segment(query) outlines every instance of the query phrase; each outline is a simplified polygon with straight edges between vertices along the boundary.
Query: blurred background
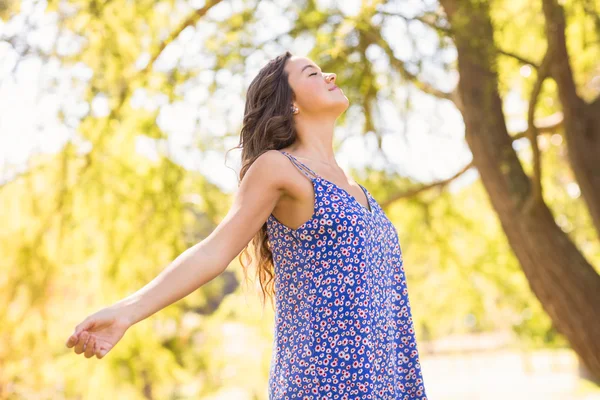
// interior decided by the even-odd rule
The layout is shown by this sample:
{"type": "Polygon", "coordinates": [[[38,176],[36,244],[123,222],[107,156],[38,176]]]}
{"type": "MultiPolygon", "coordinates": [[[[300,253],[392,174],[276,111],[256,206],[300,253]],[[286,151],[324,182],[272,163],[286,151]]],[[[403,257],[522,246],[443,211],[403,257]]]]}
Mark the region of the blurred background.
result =
{"type": "Polygon", "coordinates": [[[598,0],[394,1],[99,0],[27,1],[0,0],[0,399],[267,399],[267,382],[273,342],[273,313],[270,303],[261,306],[258,282],[246,282],[237,258],[223,274],[180,301],[132,327],[106,359],[86,358],[65,347],[66,339],[84,316],[127,296],[151,280],[181,252],[206,237],[226,214],[238,185],[239,151],[225,152],[238,144],[247,86],[265,62],[287,50],[312,59],[326,72],[334,72],[351,105],[338,121],[335,136],[336,157],[343,169],[372,192],[399,232],[428,400],[469,399],[600,399],[600,21],[598,0]]]}

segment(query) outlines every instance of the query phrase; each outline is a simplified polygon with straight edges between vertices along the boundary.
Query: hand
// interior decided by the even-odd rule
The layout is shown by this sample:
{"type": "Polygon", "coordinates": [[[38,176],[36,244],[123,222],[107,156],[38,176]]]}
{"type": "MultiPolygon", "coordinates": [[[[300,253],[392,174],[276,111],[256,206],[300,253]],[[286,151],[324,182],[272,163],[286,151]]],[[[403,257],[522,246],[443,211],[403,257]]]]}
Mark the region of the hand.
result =
{"type": "Polygon", "coordinates": [[[74,347],[75,354],[84,353],[86,358],[92,358],[95,354],[98,359],[103,358],[116,344],[123,336],[132,323],[122,308],[112,307],[107,307],[85,318],[80,324],[76,326],[75,330],[66,342],[66,346],[70,348],[74,347]]]}

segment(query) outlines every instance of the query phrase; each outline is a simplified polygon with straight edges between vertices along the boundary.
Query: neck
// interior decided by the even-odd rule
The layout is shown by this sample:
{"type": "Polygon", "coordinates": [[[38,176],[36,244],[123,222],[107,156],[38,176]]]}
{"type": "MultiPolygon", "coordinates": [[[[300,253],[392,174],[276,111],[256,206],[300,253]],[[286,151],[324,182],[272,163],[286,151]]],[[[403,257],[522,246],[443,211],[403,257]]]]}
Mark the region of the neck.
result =
{"type": "Polygon", "coordinates": [[[322,117],[318,119],[310,119],[297,117],[295,121],[295,125],[298,135],[295,143],[289,148],[298,156],[320,161],[334,165],[337,165],[333,150],[333,135],[335,124],[335,120],[330,118],[325,119],[322,117]]]}

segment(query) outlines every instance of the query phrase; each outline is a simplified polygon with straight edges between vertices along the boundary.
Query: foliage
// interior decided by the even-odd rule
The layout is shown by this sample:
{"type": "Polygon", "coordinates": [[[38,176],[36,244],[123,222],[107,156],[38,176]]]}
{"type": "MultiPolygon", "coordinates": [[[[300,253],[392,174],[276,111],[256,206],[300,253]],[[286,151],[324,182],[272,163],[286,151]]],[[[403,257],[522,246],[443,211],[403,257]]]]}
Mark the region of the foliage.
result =
{"type": "MultiPolygon", "coordinates": [[[[199,133],[189,145],[193,159],[223,153],[235,143],[242,114],[244,90],[259,66],[285,48],[305,49],[324,71],[334,71],[353,105],[339,121],[348,137],[375,137],[380,145],[386,136],[400,134],[384,125],[380,103],[386,101],[400,116],[417,114],[415,89],[440,97],[426,82],[431,75],[450,81],[453,58],[435,5],[404,18],[388,14],[395,2],[374,2],[382,7],[364,7],[354,13],[305,1],[278,7],[266,2],[207,2],[203,14],[198,2],[170,1],[49,1],[45,13],[57,13],[60,38],[49,52],[28,42],[28,50],[49,63],[58,60],[65,71],[88,70],[91,76],[72,74],[73,98],[57,114],[70,130],[69,142],[57,153],[32,156],[28,171],[0,187],[0,254],[0,395],[9,398],[207,398],[226,388],[243,390],[256,398],[264,398],[271,348],[273,315],[269,307],[261,311],[256,288],[241,286],[242,274],[234,260],[228,272],[162,312],[136,325],[105,361],[75,357],[63,344],[79,318],[138,289],[185,249],[208,235],[227,211],[232,196],[192,167],[176,161],[168,146],[181,135],[168,124],[170,107],[184,106],[196,113],[189,131],[199,133]],[[393,44],[392,24],[414,51],[385,47],[393,44]],[[153,157],[139,151],[141,142],[157,146],[153,157]],[[429,54],[417,36],[437,46],[429,54]],[[373,31],[388,41],[374,40],[373,31]]],[[[565,346],[528,286],[480,183],[465,181],[457,190],[435,187],[385,208],[397,228],[403,252],[412,308],[420,341],[453,333],[490,331],[510,327],[530,346],[565,346]]],[[[565,155],[565,145],[559,132],[538,138],[543,154],[543,193],[558,221],[593,265],[600,265],[600,248],[565,155]]],[[[543,53],[543,24],[538,2],[495,1],[493,15],[499,47],[538,61],[543,53]]],[[[594,2],[566,1],[570,11],[569,38],[577,80],[584,91],[597,70],[599,24],[588,11],[594,2]]],[[[507,55],[498,60],[502,94],[507,98],[526,98],[536,77],[522,63],[507,55]]],[[[395,167],[392,173],[369,168],[363,183],[382,201],[399,190],[410,189],[415,183],[395,167]]],[[[556,89],[548,80],[540,98],[540,114],[549,115],[557,111],[556,89]]],[[[514,142],[525,165],[531,169],[531,152],[525,138],[514,142]]],[[[6,21],[18,18],[16,4],[0,1],[0,15],[6,21]]],[[[527,108],[522,105],[506,111],[517,130],[527,108]]],[[[23,37],[4,35],[1,39],[12,44],[23,37]]]]}

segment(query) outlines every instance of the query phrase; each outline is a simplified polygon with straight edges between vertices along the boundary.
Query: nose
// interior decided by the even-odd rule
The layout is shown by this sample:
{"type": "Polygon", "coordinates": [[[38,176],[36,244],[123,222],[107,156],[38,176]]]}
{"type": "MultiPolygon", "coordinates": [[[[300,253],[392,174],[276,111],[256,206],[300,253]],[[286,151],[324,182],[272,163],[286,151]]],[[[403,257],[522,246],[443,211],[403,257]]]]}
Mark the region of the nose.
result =
{"type": "Polygon", "coordinates": [[[334,81],[335,83],[336,78],[336,74],[334,73],[329,73],[326,78],[326,82],[334,81]]]}

